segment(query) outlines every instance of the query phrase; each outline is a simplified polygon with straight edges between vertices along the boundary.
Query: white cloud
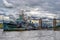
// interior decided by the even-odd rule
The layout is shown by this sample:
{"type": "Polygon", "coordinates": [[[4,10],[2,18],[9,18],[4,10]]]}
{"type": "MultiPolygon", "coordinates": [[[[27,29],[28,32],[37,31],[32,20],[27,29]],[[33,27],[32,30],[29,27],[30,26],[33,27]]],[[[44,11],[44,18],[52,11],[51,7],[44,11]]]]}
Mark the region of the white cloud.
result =
{"type": "Polygon", "coordinates": [[[14,6],[12,4],[7,2],[7,0],[3,0],[4,5],[9,8],[12,7],[14,6]]]}
{"type": "Polygon", "coordinates": [[[44,17],[52,19],[57,15],[47,12],[43,11],[38,11],[37,12],[38,8],[37,9],[33,8],[35,9],[29,10],[31,11],[26,13],[30,16],[32,16],[30,15],[42,18],[44,17]]]}

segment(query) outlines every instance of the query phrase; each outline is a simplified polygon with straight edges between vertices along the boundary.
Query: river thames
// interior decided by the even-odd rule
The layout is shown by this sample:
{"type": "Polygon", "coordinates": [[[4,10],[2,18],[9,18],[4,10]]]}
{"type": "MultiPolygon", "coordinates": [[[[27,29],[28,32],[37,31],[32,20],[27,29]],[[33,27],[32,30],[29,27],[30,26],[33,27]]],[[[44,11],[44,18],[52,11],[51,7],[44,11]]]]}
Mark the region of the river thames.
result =
{"type": "Polygon", "coordinates": [[[60,32],[60,31],[47,30],[39,30],[27,31],[14,31],[4,32],[3,29],[0,29],[0,40],[60,40],[60,34],[59,36],[60,32]]]}

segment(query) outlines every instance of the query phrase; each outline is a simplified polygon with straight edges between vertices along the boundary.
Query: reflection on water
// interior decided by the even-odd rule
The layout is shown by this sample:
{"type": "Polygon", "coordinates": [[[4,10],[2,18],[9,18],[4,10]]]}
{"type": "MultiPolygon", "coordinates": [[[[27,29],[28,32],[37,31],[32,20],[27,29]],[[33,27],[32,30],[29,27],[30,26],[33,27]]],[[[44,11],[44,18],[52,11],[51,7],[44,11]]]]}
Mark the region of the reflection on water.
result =
{"type": "Polygon", "coordinates": [[[0,29],[0,40],[54,40],[54,31],[52,30],[45,31],[41,30],[29,31],[14,31],[8,32],[4,32],[2,31],[4,30],[0,29]]]}

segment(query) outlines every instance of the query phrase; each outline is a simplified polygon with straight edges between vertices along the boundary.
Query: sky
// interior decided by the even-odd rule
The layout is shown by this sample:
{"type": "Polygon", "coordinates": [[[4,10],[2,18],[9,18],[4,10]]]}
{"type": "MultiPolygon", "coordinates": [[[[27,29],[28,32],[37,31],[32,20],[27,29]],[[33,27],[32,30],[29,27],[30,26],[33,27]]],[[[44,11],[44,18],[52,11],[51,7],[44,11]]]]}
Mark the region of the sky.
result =
{"type": "Polygon", "coordinates": [[[16,16],[15,15],[20,12],[20,9],[22,9],[26,10],[26,14],[30,16],[31,15],[35,16],[36,15],[38,17],[45,18],[43,17],[50,18],[51,19],[55,17],[59,19],[60,19],[60,15],[59,17],[60,13],[60,0],[0,0],[0,13],[2,13],[7,14],[5,15],[12,14],[16,19],[16,16]]]}

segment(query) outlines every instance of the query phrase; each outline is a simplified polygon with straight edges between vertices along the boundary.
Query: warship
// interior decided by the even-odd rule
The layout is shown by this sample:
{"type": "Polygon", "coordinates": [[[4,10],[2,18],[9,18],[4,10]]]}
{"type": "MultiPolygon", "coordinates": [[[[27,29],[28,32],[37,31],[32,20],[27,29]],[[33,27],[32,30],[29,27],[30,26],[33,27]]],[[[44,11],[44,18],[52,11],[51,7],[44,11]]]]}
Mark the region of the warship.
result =
{"type": "Polygon", "coordinates": [[[4,31],[16,31],[29,30],[36,30],[37,29],[36,25],[34,25],[33,21],[32,23],[29,16],[28,19],[24,18],[24,11],[22,10],[21,12],[23,13],[19,14],[19,18],[17,18],[15,22],[12,21],[8,22],[4,22],[3,20],[3,27],[4,31]]]}

